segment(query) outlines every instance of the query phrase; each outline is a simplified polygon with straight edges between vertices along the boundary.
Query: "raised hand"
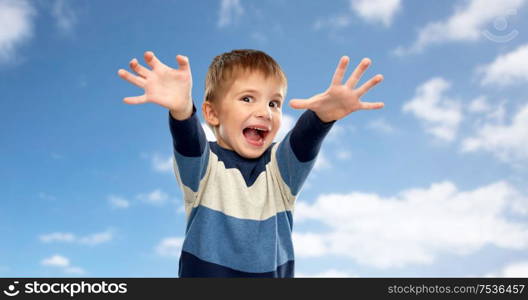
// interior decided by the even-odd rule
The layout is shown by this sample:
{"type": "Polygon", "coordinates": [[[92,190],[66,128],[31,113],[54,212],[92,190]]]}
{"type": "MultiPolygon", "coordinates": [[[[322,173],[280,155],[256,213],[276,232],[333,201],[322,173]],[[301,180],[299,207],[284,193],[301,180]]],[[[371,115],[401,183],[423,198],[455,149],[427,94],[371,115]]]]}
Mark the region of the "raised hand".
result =
{"type": "Polygon", "coordinates": [[[361,97],[374,86],[383,80],[383,76],[379,74],[375,76],[358,88],[354,89],[356,85],[365,71],[371,63],[370,59],[364,58],[354,71],[345,84],[341,84],[346,71],[349,60],[348,56],[343,56],[340,60],[329,88],[324,92],[313,96],[307,99],[294,99],[289,102],[290,106],[295,109],[309,109],[315,112],[320,119],[324,122],[328,122],[341,119],[353,112],[359,110],[381,109],[385,104],[381,102],[372,103],[361,101],[361,97]]]}
{"type": "Polygon", "coordinates": [[[123,69],[118,69],[118,75],[125,80],[145,90],[142,96],[127,97],[122,100],[129,104],[140,104],[148,102],[152,102],[169,109],[174,116],[180,116],[184,118],[192,113],[192,98],[191,94],[192,86],[192,78],[190,65],[187,57],[180,55],[175,56],[180,69],[174,69],[164,64],[156,58],[153,52],[149,51],[144,53],[144,58],[147,64],[151,69],[146,68],[138,63],[137,59],[132,59],[130,63],[130,68],[138,75],[135,75],[123,69]]]}

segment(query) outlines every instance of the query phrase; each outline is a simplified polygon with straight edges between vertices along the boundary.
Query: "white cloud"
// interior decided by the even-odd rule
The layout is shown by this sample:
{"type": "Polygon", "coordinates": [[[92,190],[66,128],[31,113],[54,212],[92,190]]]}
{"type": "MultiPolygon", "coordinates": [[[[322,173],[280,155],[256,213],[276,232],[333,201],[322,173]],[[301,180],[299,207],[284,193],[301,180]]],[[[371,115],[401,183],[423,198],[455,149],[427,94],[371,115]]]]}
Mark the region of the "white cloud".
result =
{"type": "Polygon", "coordinates": [[[510,124],[494,123],[487,123],[483,125],[478,129],[474,136],[467,138],[463,140],[461,150],[464,152],[472,152],[481,150],[490,152],[503,161],[511,163],[522,162],[528,161],[528,104],[525,104],[513,117],[510,124]]]}
{"type": "Polygon", "coordinates": [[[159,206],[165,204],[168,199],[168,195],[161,190],[157,189],[147,194],[140,194],[136,197],[146,203],[159,206]]]}
{"type": "MultiPolygon", "coordinates": [[[[486,29],[494,21],[499,19],[507,21],[507,16],[518,10],[525,4],[526,0],[505,0],[501,1],[491,0],[473,0],[462,2],[465,4],[456,6],[454,14],[442,21],[432,22],[424,26],[418,34],[417,40],[408,48],[402,47],[397,48],[394,54],[401,55],[411,53],[419,53],[426,47],[432,44],[437,44],[445,42],[476,41],[487,37],[489,39],[493,41],[500,41],[508,37],[508,34],[515,31],[504,32],[498,35],[492,33],[486,29]]],[[[510,29],[508,28],[502,30],[505,31],[510,29]]]]}
{"type": "MultiPolygon", "coordinates": [[[[350,12],[336,14],[329,17],[318,18],[313,25],[314,30],[319,30],[324,28],[328,28],[335,31],[348,27],[352,24],[353,14],[357,15],[366,22],[371,23],[381,24],[388,28],[391,25],[394,17],[401,8],[401,0],[349,0],[350,12]]],[[[343,37],[335,36],[333,38],[343,39],[343,37]]]]}
{"type": "Polygon", "coordinates": [[[505,267],[504,268],[500,274],[500,276],[505,277],[528,277],[528,261],[523,261],[525,262],[521,262],[510,264],[505,267]]]}
{"type": "Polygon", "coordinates": [[[182,204],[178,206],[177,211],[179,213],[185,214],[186,210],[185,211],[185,206],[186,205],[182,204]]]}
{"type": "Polygon", "coordinates": [[[511,52],[498,56],[494,61],[486,65],[478,67],[476,72],[484,75],[481,81],[481,85],[500,86],[505,86],[517,84],[522,84],[528,82],[528,44],[520,46],[511,52]]]}
{"type": "Polygon", "coordinates": [[[377,131],[383,133],[393,133],[395,130],[387,121],[381,118],[377,118],[369,122],[366,127],[375,131],[377,131]]]}
{"type": "Polygon", "coordinates": [[[129,207],[130,206],[130,202],[124,198],[119,196],[111,195],[108,196],[108,201],[112,207],[120,209],[124,209],[129,207]]]}
{"type": "Polygon", "coordinates": [[[331,141],[334,142],[338,142],[342,141],[343,137],[345,137],[348,135],[347,130],[345,127],[340,125],[336,123],[335,122],[331,129],[328,133],[325,140],[331,141]]]}
{"type": "Polygon", "coordinates": [[[59,268],[64,272],[70,274],[85,274],[85,272],[82,268],[70,265],[70,260],[67,258],[63,256],[57,254],[47,258],[43,259],[40,263],[44,266],[59,268]]]}
{"type": "Polygon", "coordinates": [[[347,14],[343,14],[325,18],[321,18],[316,21],[313,26],[315,30],[319,30],[324,28],[339,29],[347,27],[351,24],[351,16],[347,14]]]}
{"type": "Polygon", "coordinates": [[[45,266],[58,267],[68,267],[70,263],[68,258],[65,257],[60,255],[54,255],[54,256],[44,259],[41,262],[41,264],[45,266]]]}
{"type": "Polygon", "coordinates": [[[168,157],[162,157],[158,154],[154,154],[152,157],[152,165],[154,169],[155,170],[161,172],[171,172],[173,169],[173,158],[170,154],[168,157]]]}
{"type": "Polygon", "coordinates": [[[107,231],[99,233],[97,233],[83,237],[79,238],[78,241],[81,244],[92,246],[98,245],[112,240],[114,235],[111,230],[107,230],[107,231]]]}
{"type": "Polygon", "coordinates": [[[423,121],[427,132],[439,139],[445,141],[451,141],[455,139],[459,124],[462,119],[461,107],[458,101],[451,99],[444,95],[446,90],[450,89],[450,83],[441,77],[435,77],[424,83],[416,89],[414,98],[404,104],[402,111],[409,112],[419,119],[423,121]]]}
{"type": "Polygon", "coordinates": [[[56,21],[56,24],[60,32],[64,34],[71,34],[75,25],[77,22],[77,18],[75,13],[71,7],[68,0],[56,0],[53,4],[51,12],[56,21]]]}
{"type": "Polygon", "coordinates": [[[467,191],[461,191],[452,183],[448,181],[433,184],[427,188],[416,188],[405,190],[392,197],[383,197],[376,194],[353,192],[346,194],[328,194],[319,196],[314,203],[297,202],[295,215],[297,223],[307,220],[320,223],[327,232],[295,232],[293,236],[297,257],[328,257],[334,255],[350,258],[361,264],[380,268],[401,267],[413,264],[431,264],[442,254],[465,255],[475,252],[487,245],[515,250],[528,249],[528,223],[516,222],[504,215],[509,214],[527,214],[516,210],[517,203],[527,203],[528,199],[520,194],[516,189],[506,182],[501,181],[467,191]]]}
{"type": "Polygon", "coordinates": [[[334,269],[330,269],[325,271],[318,273],[312,274],[296,273],[295,277],[298,278],[307,278],[311,277],[318,278],[346,278],[359,277],[345,272],[334,269]]]}
{"type": "Polygon", "coordinates": [[[73,242],[75,241],[75,237],[72,233],[68,233],[54,232],[56,233],[45,234],[47,235],[42,235],[39,237],[41,241],[45,243],[56,242],[73,242]]]}
{"type": "Polygon", "coordinates": [[[491,120],[495,120],[495,121],[500,123],[505,121],[506,115],[506,108],[505,108],[507,101],[505,100],[501,101],[500,101],[496,108],[491,112],[486,115],[487,118],[491,120]]]}
{"type": "Polygon", "coordinates": [[[172,257],[179,257],[181,252],[181,248],[183,243],[183,238],[179,237],[170,237],[163,239],[156,247],[156,252],[158,255],[172,257]]]}
{"type": "Polygon", "coordinates": [[[0,0],[0,63],[5,63],[13,60],[16,52],[16,48],[31,38],[33,34],[33,18],[36,13],[34,9],[28,1],[22,0],[0,0]]]}
{"type": "Polygon", "coordinates": [[[314,171],[319,171],[323,169],[327,169],[332,167],[332,165],[330,161],[327,157],[325,152],[321,149],[318,154],[313,168],[314,168],[314,171]]]}
{"type": "Polygon", "coordinates": [[[471,101],[469,106],[468,107],[468,111],[474,113],[482,113],[487,112],[491,110],[491,108],[488,102],[487,101],[486,97],[482,96],[477,98],[476,98],[471,101]]]}
{"type": "Polygon", "coordinates": [[[524,278],[528,277],[528,261],[519,261],[521,262],[517,262],[506,265],[503,269],[498,272],[489,275],[492,275],[489,277],[520,277],[524,278]]]}
{"type": "Polygon", "coordinates": [[[489,122],[493,121],[496,124],[504,122],[506,117],[506,105],[508,101],[504,99],[500,100],[493,99],[490,103],[485,96],[481,96],[473,100],[472,100],[466,110],[471,113],[473,118],[475,121],[475,127],[480,128],[482,127],[484,122],[489,122]]]}
{"type": "MultiPolygon", "coordinates": [[[[320,257],[328,252],[328,248],[324,240],[322,239],[320,234],[307,232],[305,233],[301,233],[293,232],[292,237],[295,247],[297,255],[304,257],[320,257]]],[[[296,211],[296,221],[300,221],[307,217],[302,217],[302,210],[307,207],[305,203],[299,201],[298,204],[301,208],[301,218],[296,211]]]]}
{"type": "Polygon", "coordinates": [[[165,204],[170,201],[179,201],[176,199],[169,199],[169,195],[160,189],[156,189],[152,191],[147,193],[141,193],[134,196],[134,200],[128,200],[124,197],[113,195],[108,195],[108,201],[110,205],[114,208],[119,209],[124,209],[128,208],[132,205],[136,205],[140,203],[152,205],[157,206],[161,206],[165,204]]]}
{"type": "Polygon", "coordinates": [[[350,151],[342,149],[341,149],[337,151],[336,156],[338,159],[342,160],[346,160],[350,158],[352,156],[350,151]]]}
{"type": "Polygon", "coordinates": [[[209,141],[216,141],[216,138],[213,132],[209,126],[205,123],[202,123],[202,128],[203,128],[205,132],[206,138],[209,141]]]}
{"type": "Polygon", "coordinates": [[[282,141],[282,140],[286,135],[294,126],[296,122],[296,120],[291,116],[287,114],[283,114],[282,117],[281,122],[281,126],[275,137],[274,141],[278,142],[282,141]]]}
{"type": "Polygon", "coordinates": [[[69,233],[56,232],[42,235],[38,237],[42,242],[47,243],[58,242],[77,243],[92,246],[107,242],[112,240],[114,236],[112,230],[107,230],[107,231],[96,233],[82,237],[77,237],[75,234],[69,233]]]}
{"type": "Polygon", "coordinates": [[[369,22],[376,23],[380,23],[387,27],[390,26],[396,13],[401,9],[401,0],[351,0],[350,3],[351,9],[357,13],[360,17],[369,22]]]}
{"type": "Polygon", "coordinates": [[[220,28],[228,26],[235,22],[239,17],[243,15],[244,10],[239,0],[221,0],[219,15],[219,19],[217,24],[220,28]]]}

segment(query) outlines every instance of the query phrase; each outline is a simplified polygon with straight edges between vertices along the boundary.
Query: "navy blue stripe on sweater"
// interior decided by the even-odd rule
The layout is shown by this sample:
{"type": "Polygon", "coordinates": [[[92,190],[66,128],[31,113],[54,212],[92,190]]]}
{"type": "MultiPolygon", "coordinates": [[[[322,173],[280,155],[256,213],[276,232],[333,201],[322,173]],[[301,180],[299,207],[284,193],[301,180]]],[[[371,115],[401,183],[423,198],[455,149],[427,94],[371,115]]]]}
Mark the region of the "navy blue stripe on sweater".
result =
{"type": "Polygon", "coordinates": [[[270,162],[271,156],[271,149],[275,143],[268,147],[268,148],[260,157],[253,159],[245,158],[239,155],[234,151],[222,148],[215,142],[209,142],[210,150],[217,155],[219,161],[223,162],[226,169],[233,168],[239,170],[245,181],[247,186],[249,187],[253,184],[260,174],[266,170],[266,165],[270,162]]]}
{"type": "Polygon", "coordinates": [[[188,187],[194,192],[198,191],[200,180],[204,177],[207,167],[209,156],[209,152],[207,140],[203,129],[196,113],[196,108],[193,104],[193,111],[190,117],[184,120],[175,120],[169,112],[169,125],[173,143],[173,151],[181,179],[183,184],[188,187]]]}
{"type": "Polygon", "coordinates": [[[294,259],[293,246],[291,235],[293,224],[292,215],[290,211],[279,212],[275,215],[265,220],[253,220],[236,218],[200,205],[192,209],[186,231],[186,238],[183,244],[182,250],[195,255],[206,261],[227,267],[243,271],[262,272],[269,272],[288,261],[294,259]]]}
{"type": "Polygon", "coordinates": [[[169,124],[171,133],[173,137],[173,146],[175,151],[184,156],[189,157],[196,157],[201,156],[204,152],[207,141],[205,134],[198,117],[196,113],[196,108],[193,103],[193,111],[190,117],[184,120],[175,120],[169,112],[169,124]]]}
{"type": "Polygon", "coordinates": [[[219,277],[226,278],[231,277],[254,278],[294,278],[294,261],[292,260],[285,263],[277,267],[277,269],[271,272],[257,273],[239,271],[216,264],[205,261],[185,251],[182,251],[179,264],[179,277],[219,277]]]}
{"type": "Polygon", "coordinates": [[[292,150],[290,140],[291,132],[289,132],[279,146],[276,152],[276,158],[280,174],[284,182],[290,189],[292,195],[296,196],[313,167],[315,159],[305,162],[299,162],[292,150]]]}
{"type": "Polygon", "coordinates": [[[325,123],[320,120],[316,113],[310,110],[306,110],[299,118],[295,126],[291,131],[290,142],[293,152],[300,162],[306,162],[314,159],[319,151],[324,138],[336,121],[325,123]]]}
{"type": "Polygon", "coordinates": [[[324,138],[335,122],[323,123],[314,112],[310,110],[306,110],[300,117],[294,127],[285,137],[278,147],[276,154],[276,158],[281,176],[290,189],[292,195],[296,196],[312,169],[324,138]]]}

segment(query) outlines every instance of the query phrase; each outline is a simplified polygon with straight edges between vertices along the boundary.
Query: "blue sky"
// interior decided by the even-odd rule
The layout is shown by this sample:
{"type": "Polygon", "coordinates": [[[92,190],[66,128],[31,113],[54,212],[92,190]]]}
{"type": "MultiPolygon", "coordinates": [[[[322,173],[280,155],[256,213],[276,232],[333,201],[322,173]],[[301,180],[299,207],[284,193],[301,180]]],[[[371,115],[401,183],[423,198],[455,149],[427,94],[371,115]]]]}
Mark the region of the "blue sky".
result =
{"type": "MultiPolygon", "coordinates": [[[[294,235],[297,275],[323,277],[528,276],[528,100],[527,96],[528,68],[528,0],[420,1],[416,0],[266,1],[65,1],[0,0],[0,79],[2,123],[0,127],[0,277],[66,277],[73,276],[108,277],[176,277],[185,220],[180,193],[170,163],[172,150],[166,110],[152,104],[131,107],[122,102],[123,97],[139,95],[142,91],[119,78],[116,72],[136,56],[142,63],[144,50],[152,50],[163,62],[174,67],[176,54],[189,56],[193,74],[193,98],[199,105],[203,99],[204,76],[213,56],[238,48],[255,48],[268,52],[282,66],[289,79],[287,99],[308,97],[326,90],[341,55],[349,55],[354,66],[365,56],[373,61],[362,81],[381,72],[386,79],[367,94],[364,101],[385,102],[383,110],[356,112],[337,122],[324,143],[316,165],[298,199],[294,215],[294,235]]],[[[284,106],[283,128],[290,129],[301,112],[284,106]]]]}

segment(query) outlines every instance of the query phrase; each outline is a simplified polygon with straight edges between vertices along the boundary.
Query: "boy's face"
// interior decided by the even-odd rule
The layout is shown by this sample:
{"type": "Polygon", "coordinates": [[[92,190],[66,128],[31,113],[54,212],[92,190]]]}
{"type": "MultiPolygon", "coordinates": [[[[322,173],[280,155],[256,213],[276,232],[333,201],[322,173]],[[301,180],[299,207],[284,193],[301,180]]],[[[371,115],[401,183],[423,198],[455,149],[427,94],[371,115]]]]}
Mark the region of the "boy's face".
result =
{"type": "Polygon", "coordinates": [[[270,77],[266,78],[259,72],[243,72],[237,76],[230,88],[226,91],[225,96],[214,105],[216,113],[216,120],[213,120],[212,125],[218,125],[216,132],[217,143],[222,147],[236,152],[246,158],[259,158],[273,141],[281,125],[282,107],[284,99],[284,87],[277,78],[270,77]]]}

